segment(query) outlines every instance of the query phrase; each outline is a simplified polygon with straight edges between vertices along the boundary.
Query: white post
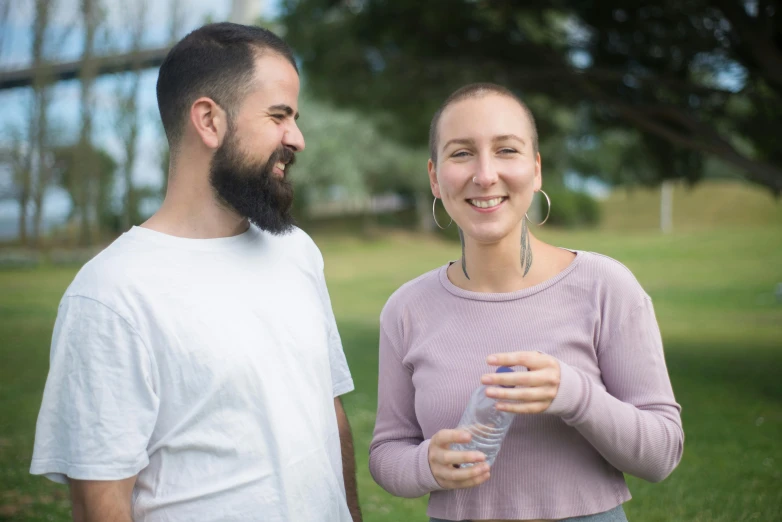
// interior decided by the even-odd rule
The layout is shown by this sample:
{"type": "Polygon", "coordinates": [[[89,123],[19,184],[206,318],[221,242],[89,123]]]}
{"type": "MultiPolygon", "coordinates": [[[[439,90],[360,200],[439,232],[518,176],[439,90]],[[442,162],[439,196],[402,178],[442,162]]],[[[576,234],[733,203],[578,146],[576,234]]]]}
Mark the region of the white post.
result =
{"type": "Polygon", "coordinates": [[[671,233],[673,226],[673,197],[674,183],[670,180],[664,180],[661,186],[660,213],[660,228],[663,233],[671,233]]]}

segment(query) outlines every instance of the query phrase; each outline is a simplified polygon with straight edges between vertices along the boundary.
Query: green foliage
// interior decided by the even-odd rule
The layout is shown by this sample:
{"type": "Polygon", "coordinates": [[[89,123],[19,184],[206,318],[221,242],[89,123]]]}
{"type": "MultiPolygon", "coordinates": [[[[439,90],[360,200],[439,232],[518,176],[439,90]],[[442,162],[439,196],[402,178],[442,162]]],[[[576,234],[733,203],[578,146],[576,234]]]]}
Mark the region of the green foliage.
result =
{"type": "Polygon", "coordinates": [[[102,149],[89,145],[77,145],[58,147],[53,150],[55,175],[57,183],[66,190],[71,200],[71,216],[81,212],[94,212],[101,224],[111,221],[113,196],[115,187],[117,163],[109,153],[102,149]],[[95,179],[85,179],[84,172],[91,172],[96,174],[95,179]],[[87,187],[87,201],[83,201],[82,194],[85,183],[87,187]]]}
{"type": "Polygon", "coordinates": [[[389,191],[413,191],[429,185],[426,170],[426,162],[428,155],[424,152],[401,145],[382,133],[374,119],[355,110],[339,109],[314,99],[307,92],[301,96],[299,111],[302,115],[299,123],[306,140],[305,150],[298,154],[292,177],[299,193],[305,203],[317,200],[329,199],[331,191],[338,185],[344,196],[361,196],[389,191]]]}
{"type": "Polygon", "coordinates": [[[682,178],[695,183],[707,175],[705,156],[719,157],[752,181],[777,192],[782,191],[782,150],[776,144],[782,128],[782,51],[779,20],[782,10],[765,3],[751,5],[729,0],[681,2],[658,0],[634,8],[619,0],[600,2],[566,0],[514,2],[506,0],[477,1],[465,0],[368,0],[345,2],[330,0],[286,0],[282,6],[287,38],[300,55],[310,88],[321,97],[380,116],[383,130],[416,147],[425,143],[430,116],[451,91],[469,82],[490,81],[506,85],[529,101],[539,122],[541,137],[567,142],[566,154],[555,160],[569,163],[566,169],[593,172],[610,180],[631,180],[653,185],[663,179],[682,178]],[[610,142],[618,164],[606,173],[605,159],[596,155],[607,133],[613,138],[624,132],[630,137],[610,142]],[[563,125],[556,115],[531,100],[537,96],[572,114],[577,125],[563,125]]]}
{"type": "MultiPolygon", "coordinates": [[[[552,201],[551,209],[549,218],[545,225],[571,228],[595,226],[599,224],[600,218],[600,204],[593,197],[586,193],[569,190],[563,187],[546,190],[552,201]]],[[[545,217],[546,203],[541,202],[541,219],[545,217]]]]}

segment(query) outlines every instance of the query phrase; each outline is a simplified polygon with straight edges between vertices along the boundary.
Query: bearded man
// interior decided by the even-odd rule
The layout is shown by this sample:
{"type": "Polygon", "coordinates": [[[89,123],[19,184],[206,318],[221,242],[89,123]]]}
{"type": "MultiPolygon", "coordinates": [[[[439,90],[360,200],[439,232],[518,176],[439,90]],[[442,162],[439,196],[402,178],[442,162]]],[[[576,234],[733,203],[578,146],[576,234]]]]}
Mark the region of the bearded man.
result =
{"type": "Polygon", "coordinates": [[[306,147],[297,123],[300,79],[292,51],[279,37],[261,28],[222,23],[196,29],[174,46],[161,66],[157,86],[158,105],[170,148],[167,194],[159,211],[141,226],[133,227],[83,267],[63,296],[54,329],[49,371],[38,421],[31,473],[69,484],[76,521],[307,521],[344,522],[360,520],[350,430],[339,397],[353,389],[324,278],[322,255],[311,239],[292,222],[293,191],[289,179],[295,155],[306,147]]]}

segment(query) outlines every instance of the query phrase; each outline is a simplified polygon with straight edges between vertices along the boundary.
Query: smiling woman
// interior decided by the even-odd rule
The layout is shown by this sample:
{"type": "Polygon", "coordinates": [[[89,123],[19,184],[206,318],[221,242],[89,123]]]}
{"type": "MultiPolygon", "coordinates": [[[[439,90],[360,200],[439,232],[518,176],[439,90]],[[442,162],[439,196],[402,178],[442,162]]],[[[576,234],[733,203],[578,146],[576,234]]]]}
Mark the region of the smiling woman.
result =
{"type": "MultiPolygon", "coordinates": [[[[442,199],[445,207],[459,227],[463,250],[473,241],[465,240],[464,234],[480,243],[493,242],[499,237],[507,236],[512,228],[520,228],[516,237],[521,237],[520,264],[523,278],[527,276],[532,264],[532,252],[526,220],[522,219],[530,205],[533,193],[541,190],[541,163],[538,151],[538,138],[534,118],[525,104],[509,91],[498,86],[480,84],[455,92],[434,116],[430,133],[430,148],[429,175],[434,197],[442,199]],[[477,118],[485,124],[477,133],[473,125],[477,118]],[[477,97],[475,88],[493,95],[477,97]]],[[[467,267],[467,255],[462,255],[461,270],[465,280],[470,280],[467,267]]]]}
{"type": "Polygon", "coordinates": [[[560,248],[541,242],[529,232],[527,213],[534,193],[542,190],[542,165],[534,119],[526,105],[507,89],[491,84],[475,84],[461,89],[448,98],[431,122],[428,172],[433,195],[441,200],[459,229],[462,244],[461,263],[451,262],[404,285],[388,301],[381,314],[378,413],[370,454],[370,469],[377,483],[393,494],[410,498],[431,493],[428,514],[436,520],[557,520],[626,521],[622,503],[630,499],[623,472],[656,482],[671,474],[681,458],[683,443],[680,409],[673,396],[651,300],[626,267],[603,255],[560,248]],[[481,452],[452,450],[452,444],[468,442],[469,432],[454,429],[473,390],[481,383],[488,385],[487,395],[498,400],[496,408],[517,414],[491,470],[481,452]],[[495,375],[495,366],[516,366],[520,371],[495,375]]]}

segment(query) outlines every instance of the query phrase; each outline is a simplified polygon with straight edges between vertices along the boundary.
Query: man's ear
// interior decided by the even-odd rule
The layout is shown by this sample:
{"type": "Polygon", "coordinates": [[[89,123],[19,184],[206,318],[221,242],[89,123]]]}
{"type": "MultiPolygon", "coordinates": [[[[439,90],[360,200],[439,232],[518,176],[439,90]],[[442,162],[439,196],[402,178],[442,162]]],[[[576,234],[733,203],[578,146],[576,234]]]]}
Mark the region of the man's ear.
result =
{"type": "Polygon", "coordinates": [[[228,127],[227,115],[223,109],[209,97],[201,97],[191,105],[189,117],[189,122],[196,134],[200,139],[204,146],[210,149],[217,149],[222,143],[228,127]]]}

